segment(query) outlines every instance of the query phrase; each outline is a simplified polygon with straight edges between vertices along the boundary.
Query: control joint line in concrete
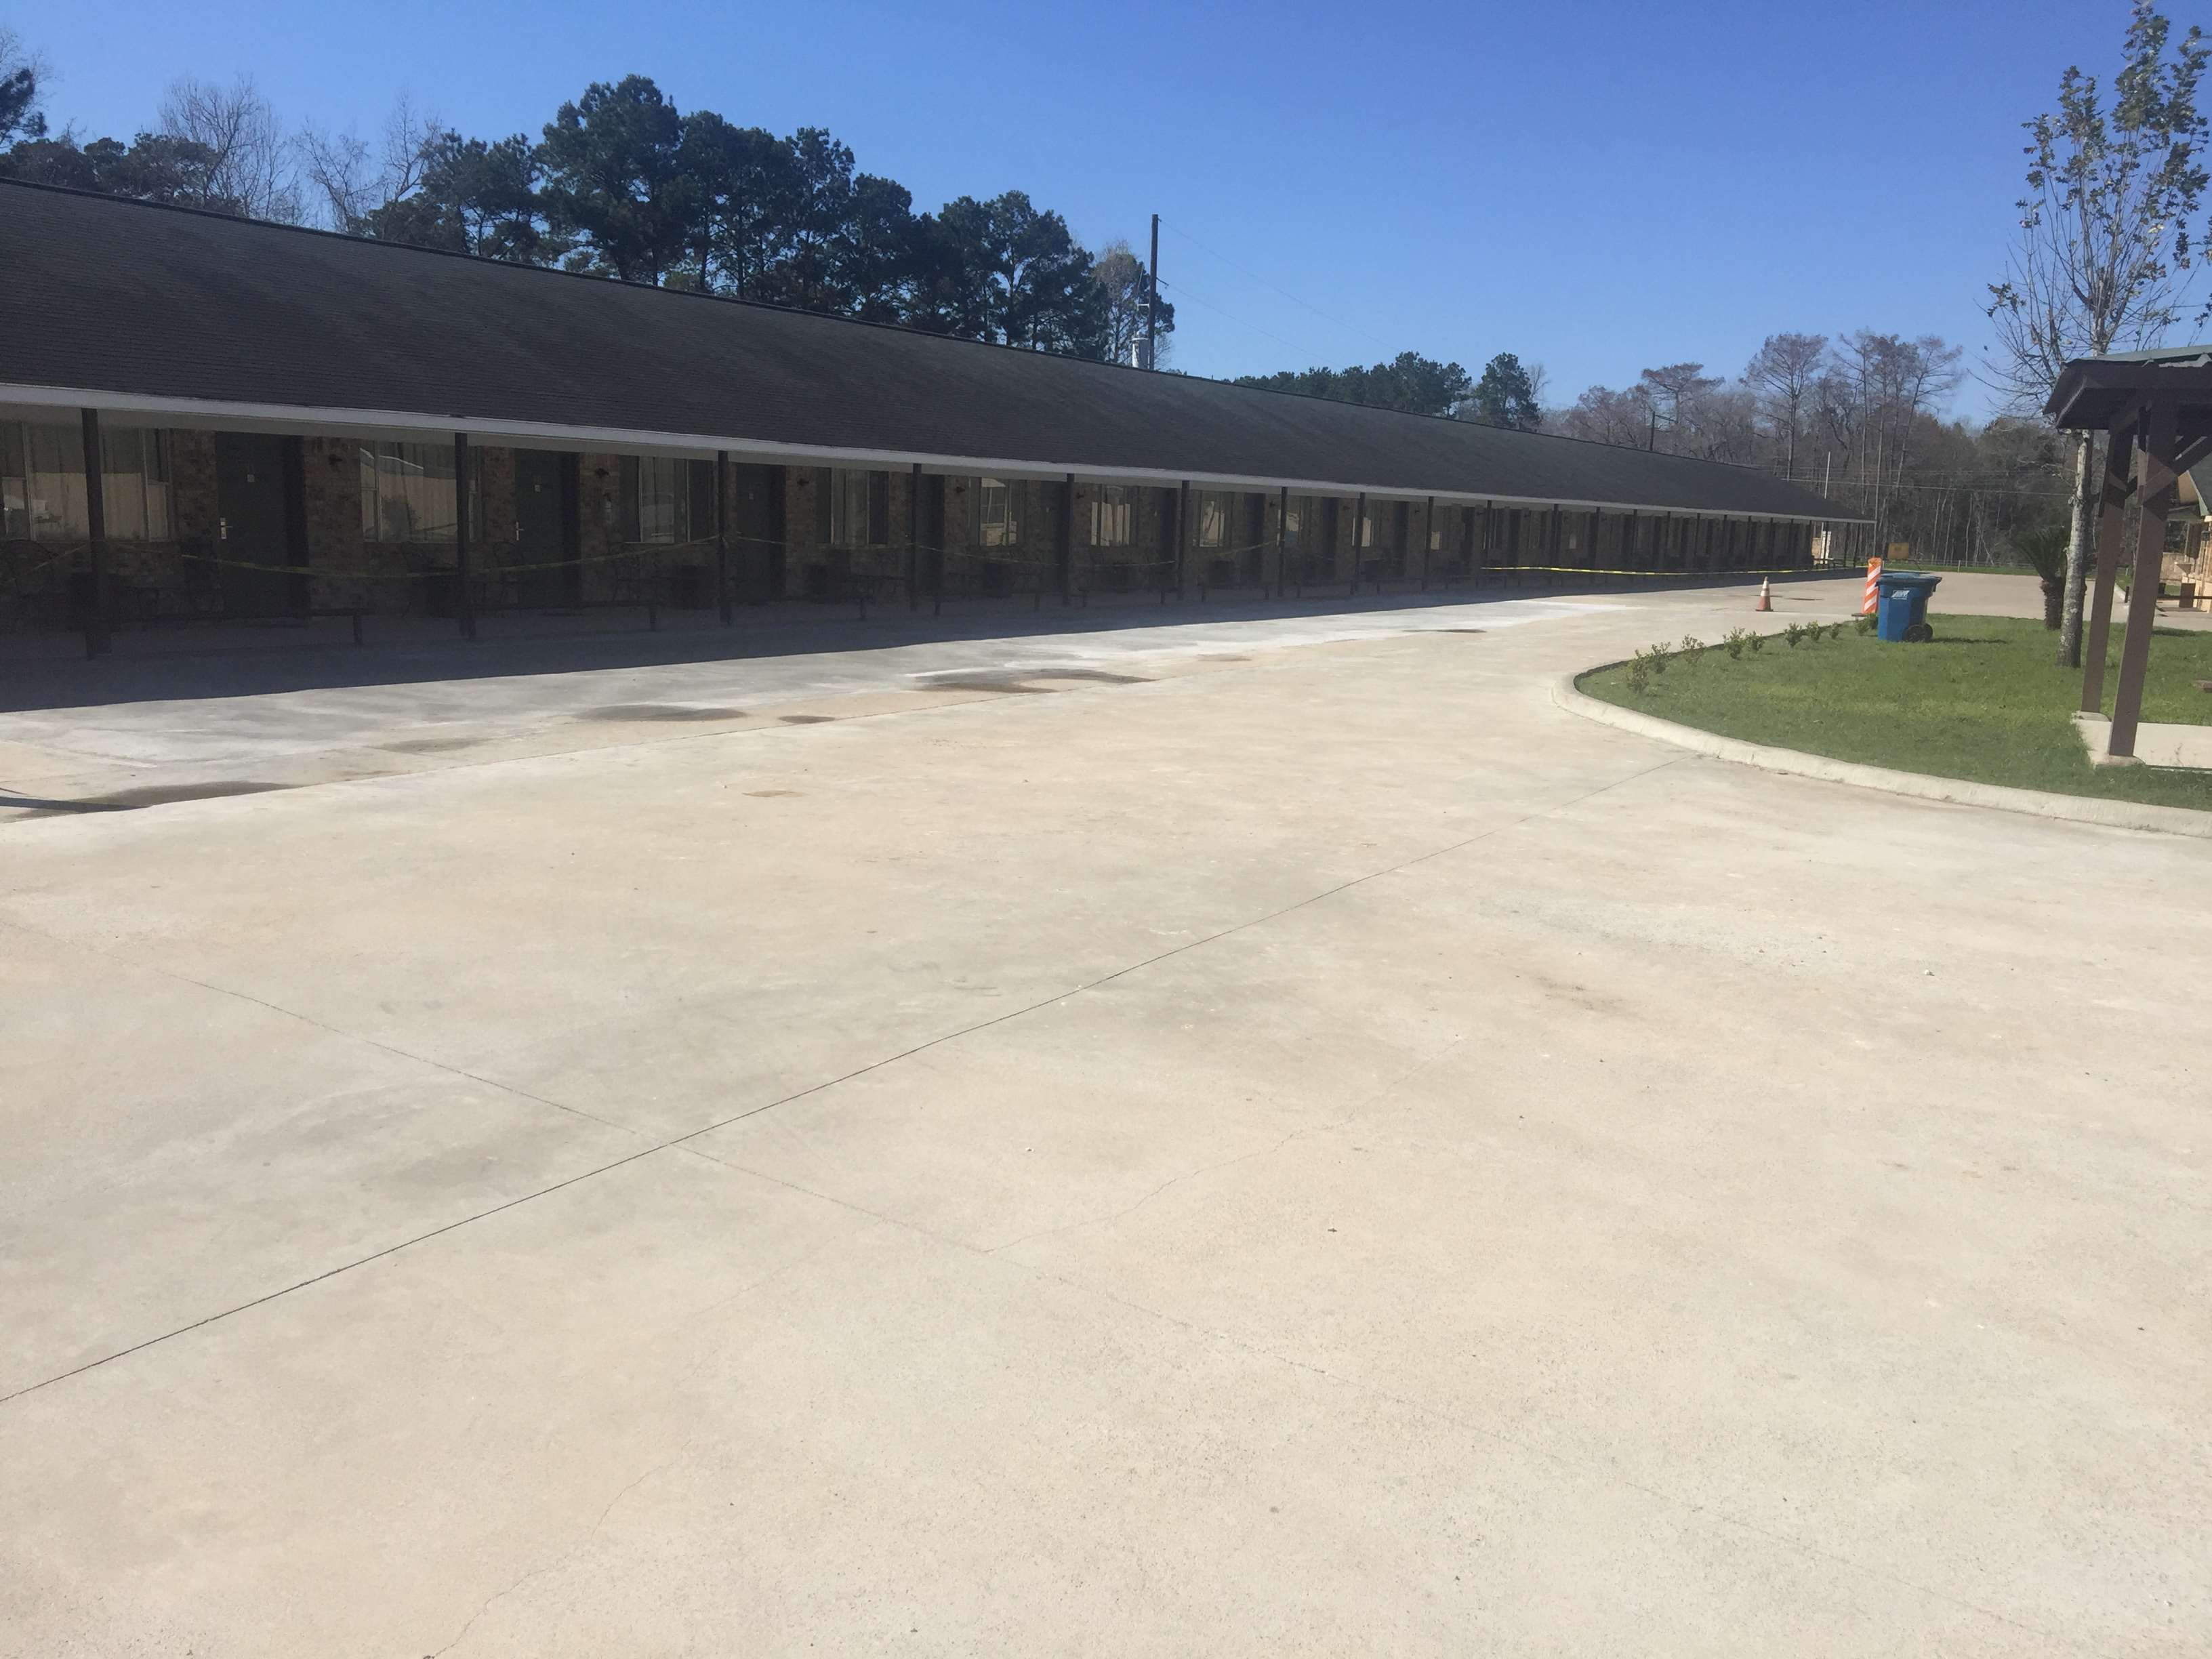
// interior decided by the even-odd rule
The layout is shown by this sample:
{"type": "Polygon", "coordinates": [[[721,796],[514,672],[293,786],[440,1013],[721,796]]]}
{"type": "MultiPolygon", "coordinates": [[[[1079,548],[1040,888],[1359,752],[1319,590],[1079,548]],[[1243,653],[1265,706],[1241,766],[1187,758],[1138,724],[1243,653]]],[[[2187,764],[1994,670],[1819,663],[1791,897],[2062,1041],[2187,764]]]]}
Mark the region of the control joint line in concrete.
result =
{"type": "MultiPolygon", "coordinates": [[[[1388,877],[1559,812],[1676,763],[1672,757],[1568,799],[1386,866],[1348,878],[1280,908],[1175,946],[1006,1012],[935,1036],[888,1056],[669,1139],[439,1226],[12,1391],[0,1397],[1,1406],[429,1241],[703,1136],[721,1128],[863,1077],[933,1048],[1086,994],[1152,966],[1291,915],[1364,884],[1388,877]]],[[[168,977],[284,1013],[293,1012],[260,999],[158,969],[168,977]]],[[[494,1088],[507,1086],[420,1056],[409,1056],[494,1088]]],[[[64,945],[73,944],[2,917],[17,929],[64,945]]],[[[567,1112],[575,1109],[520,1091],[508,1091],[567,1112]]],[[[340,1036],[354,1035],[325,1026],[340,1036]]]]}

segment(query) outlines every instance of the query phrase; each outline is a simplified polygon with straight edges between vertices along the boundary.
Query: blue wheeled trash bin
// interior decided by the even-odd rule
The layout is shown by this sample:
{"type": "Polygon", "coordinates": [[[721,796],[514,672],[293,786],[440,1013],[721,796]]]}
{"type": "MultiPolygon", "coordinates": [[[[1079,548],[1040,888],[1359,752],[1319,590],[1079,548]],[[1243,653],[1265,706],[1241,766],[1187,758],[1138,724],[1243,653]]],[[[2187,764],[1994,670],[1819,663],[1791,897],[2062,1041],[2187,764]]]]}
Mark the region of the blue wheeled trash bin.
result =
{"type": "Polygon", "coordinates": [[[1933,638],[1933,631],[1927,621],[1928,600],[1942,578],[1918,573],[1892,573],[1885,570],[1878,578],[1877,634],[1881,641],[1894,642],[1923,642],[1933,638]]]}

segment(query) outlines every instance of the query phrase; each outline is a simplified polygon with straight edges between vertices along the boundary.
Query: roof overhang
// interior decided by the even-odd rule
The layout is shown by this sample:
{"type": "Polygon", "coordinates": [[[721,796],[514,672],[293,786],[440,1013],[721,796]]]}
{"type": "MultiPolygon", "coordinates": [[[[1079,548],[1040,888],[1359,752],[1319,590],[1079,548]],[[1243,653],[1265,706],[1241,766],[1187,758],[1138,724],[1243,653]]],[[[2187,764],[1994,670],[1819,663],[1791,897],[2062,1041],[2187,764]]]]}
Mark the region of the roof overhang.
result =
{"type": "Polygon", "coordinates": [[[557,425],[413,411],[232,403],[64,387],[0,384],[0,417],[42,422],[89,407],[125,425],[445,442],[464,432],[473,441],[519,447],[709,459],[726,452],[733,461],[921,470],[935,474],[1088,481],[1318,495],[1486,505],[1759,521],[1842,524],[1871,521],[1844,514],[1777,514],[1452,491],[1424,492],[1340,479],[1194,472],[1174,474],[1088,463],[1076,456],[1054,461],[775,443],[718,434],[557,425]]]}
{"type": "Polygon", "coordinates": [[[2179,401],[2178,428],[2185,439],[2198,429],[2212,429],[2212,347],[2192,347],[2165,354],[2130,354],[2080,358],[2069,362],[2061,372],[2043,410],[2059,428],[2071,430],[2110,430],[2125,422],[2147,401],[2172,398],[2179,401]]]}

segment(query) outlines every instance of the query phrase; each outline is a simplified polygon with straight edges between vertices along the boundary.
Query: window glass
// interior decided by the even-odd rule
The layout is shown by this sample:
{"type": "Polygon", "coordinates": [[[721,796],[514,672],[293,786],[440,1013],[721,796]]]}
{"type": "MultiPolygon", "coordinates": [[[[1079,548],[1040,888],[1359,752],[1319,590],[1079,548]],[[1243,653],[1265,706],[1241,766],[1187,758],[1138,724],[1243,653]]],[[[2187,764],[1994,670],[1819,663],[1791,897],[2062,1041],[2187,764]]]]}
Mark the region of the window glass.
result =
{"type": "MultiPolygon", "coordinates": [[[[81,427],[74,424],[33,425],[0,422],[0,536],[57,541],[82,539],[89,535],[81,427]]],[[[101,435],[104,527],[108,537],[120,540],[165,540],[172,533],[167,433],[155,429],[104,425],[101,435]]]]}
{"type": "Polygon", "coordinates": [[[667,457],[631,456],[622,458],[620,477],[622,535],[624,542],[668,544],[695,541],[714,534],[712,465],[708,462],[667,457]]]}
{"type": "Polygon", "coordinates": [[[1095,547],[1122,547],[1131,545],[1133,540],[1133,488],[1128,486],[1108,485],[1097,487],[1091,502],[1091,543],[1095,547]]]}
{"type": "MultiPolygon", "coordinates": [[[[359,446],[362,486],[362,525],[364,539],[380,542],[451,541],[455,534],[456,503],[453,447],[444,444],[379,441],[359,446]]],[[[479,452],[471,471],[477,471],[483,461],[479,452]]],[[[475,483],[481,488],[480,471],[475,483]]]]}
{"type": "Polygon", "coordinates": [[[29,535],[35,539],[55,541],[83,538],[88,533],[81,428],[58,425],[33,425],[25,429],[27,464],[26,493],[29,535]]]}
{"type": "Polygon", "coordinates": [[[1296,495],[1288,497],[1284,510],[1283,536],[1286,550],[1295,552],[1302,550],[1305,531],[1311,522],[1312,504],[1310,496],[1296,495]]]}
{"type": "Polygon", "coordinates": [[[1019,498],[1016,486],[1006,480],[987,477],[977,480],[976,512],[977,545],[988,548],[1016,546],[1020,543],[1019,498]]]}
{"type": "Polygon", "coordinates": [[[1437,505],[1430,514],[1427,546],[1431,552],[1455,553],[1459,546],[1458,532],[1462,526],[1464,508],[1450,505],[1437,505]]]}
{"type": "Polygon", "coordinates": [[[829,539],[832,545],[846,548],[884,545],[889,538],[889,475],[886,471],[839,468],[829,470],[829,496],[830,506],[829,539]]]}
{"type": "Polygon", "coordinates": [[[1200,496],[1198,539],[1200,548],[1222,548],[1227,545],[1231,498],[1227,492],[1201,491],[1200,496]]]}
{"type": "Polygon", "coordinates": [[[30,534],[27,491],[23,433],[21,425],[12,422],[0,422],[0,537],[27,539],[30,534]]]}

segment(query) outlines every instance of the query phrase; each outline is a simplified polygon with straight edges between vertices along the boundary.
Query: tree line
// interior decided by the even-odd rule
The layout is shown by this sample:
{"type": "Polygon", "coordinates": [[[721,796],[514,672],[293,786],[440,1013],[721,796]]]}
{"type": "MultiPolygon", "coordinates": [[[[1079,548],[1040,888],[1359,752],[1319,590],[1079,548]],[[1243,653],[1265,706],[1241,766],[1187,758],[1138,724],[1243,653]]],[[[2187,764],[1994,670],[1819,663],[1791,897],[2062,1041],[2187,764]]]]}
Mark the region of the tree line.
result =
{"type": "Polygon", "coordinates": [[[1770,470],[1873,520],[1875,545],[1907,544],[1916,557],[1954,563],[2012,562],[2036,532],[2064,518],[2068,494],[2065,448],[2057,433],[2027,412],[2009,413],[1982,424],[1948,416],[1946,408],[1966,379],[1963,349],[1937,337],[1862,329],[1839,335],[1788,331],[1768,337],[1735,378],[1690,360],[1646,368],[1626,387],[1590,386],[1550,419],[1551,428],[1571,437],[1770,470]]]}
{"type": "MultiPolygon", "coordinates": [[[[820,127],[780,136],[703,109],[682,111],[646,76],[592,84],[556,111],[538,136],[469,137],[400,101],[376,143],[307,124],[289,128],[246,77],[224,87],[186,76],[172,85],[152,127],[127,140],[51,131],[40,106],[39,65],[0,29],[0,175],[498,258],[911,326],[953,336],[1106,361],[1134,362],[1145,349],[1149,275],[1123,240],[1092,251],[1078,241],[1063,216],[1013,190],[984,200],[967,195],[919,213],[903,185],[860,169],[853,150],[820,127]]],[[[1158,302],[1162,361],[1175,324],[1171,302],[1158,302]]]]}
{"type": "Polygon", "coordinates": [[[1491,359],[1478,379],[1456,362],[1441,362],[1409,350],[1386,362],[1336,369],[1322,367],[1235,378],[1234,384],[1427,415],[1471,420],[1519,430],[1534,430],[1544,422],[1541,398],[1545,374],[1541,364],[1524,366],[1514,353],[1501,353],[1491,359]]]}

